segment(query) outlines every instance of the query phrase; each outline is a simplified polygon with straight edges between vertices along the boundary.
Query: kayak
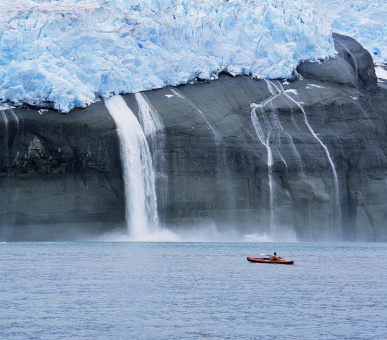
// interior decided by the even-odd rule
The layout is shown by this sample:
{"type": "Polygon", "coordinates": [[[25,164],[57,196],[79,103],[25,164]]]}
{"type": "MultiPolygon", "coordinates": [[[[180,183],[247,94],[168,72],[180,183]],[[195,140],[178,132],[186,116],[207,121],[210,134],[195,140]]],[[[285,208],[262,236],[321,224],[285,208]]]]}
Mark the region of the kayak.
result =
{"type": "Polygon", "coordinates": [[[282,264],[286,264],[290,265],[294,264],[294,261],[281,259],[275,260],[268,258],[263,258],[247,257],[247,259],[249,262],[260,263],[267,263],[282,264]]]}

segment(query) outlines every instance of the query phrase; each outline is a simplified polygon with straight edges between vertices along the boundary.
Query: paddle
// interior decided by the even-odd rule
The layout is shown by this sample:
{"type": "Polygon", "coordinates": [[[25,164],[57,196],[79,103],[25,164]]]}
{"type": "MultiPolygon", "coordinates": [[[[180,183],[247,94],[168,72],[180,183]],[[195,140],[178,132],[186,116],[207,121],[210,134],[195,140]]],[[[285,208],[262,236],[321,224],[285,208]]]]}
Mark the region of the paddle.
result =
{"type": "MultiPolygon", "coordinates": [[[[274,255],[263,254],[259,254],[262,256],[267,256],[271,259],[269,260],[274,260],[270,257],[274,255]]],[[[278,259],[277,257],[277,260],[286,260],[282,258],[282,257],[277,255],[278,259]]]]}

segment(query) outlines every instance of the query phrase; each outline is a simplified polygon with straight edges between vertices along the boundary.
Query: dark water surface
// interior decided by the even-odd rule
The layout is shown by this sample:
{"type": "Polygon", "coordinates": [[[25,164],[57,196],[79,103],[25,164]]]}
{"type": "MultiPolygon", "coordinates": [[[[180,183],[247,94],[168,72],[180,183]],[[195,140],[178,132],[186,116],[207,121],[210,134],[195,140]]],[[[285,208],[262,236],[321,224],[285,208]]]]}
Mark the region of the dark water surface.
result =
{"type": "Polygon", "coordinates": [[[387,243],[374,243],[0,243],[0,339],[266,339],[387,339],[387,243]],[[245,257],[274,252],[296,261],[294,266],[249,263],[245,257]]]}

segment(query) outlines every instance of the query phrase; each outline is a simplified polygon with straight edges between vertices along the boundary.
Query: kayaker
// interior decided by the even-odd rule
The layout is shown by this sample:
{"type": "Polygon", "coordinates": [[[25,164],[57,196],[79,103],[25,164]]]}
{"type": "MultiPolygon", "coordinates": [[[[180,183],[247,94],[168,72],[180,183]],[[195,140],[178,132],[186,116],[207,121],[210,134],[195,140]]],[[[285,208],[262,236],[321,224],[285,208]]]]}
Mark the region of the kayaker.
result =
{"type": "Polygon", "coordinates": [[[278,257],[275,251],[274,254],[275,255],[270,256],[272,260],[278,260],[278,257]]]}

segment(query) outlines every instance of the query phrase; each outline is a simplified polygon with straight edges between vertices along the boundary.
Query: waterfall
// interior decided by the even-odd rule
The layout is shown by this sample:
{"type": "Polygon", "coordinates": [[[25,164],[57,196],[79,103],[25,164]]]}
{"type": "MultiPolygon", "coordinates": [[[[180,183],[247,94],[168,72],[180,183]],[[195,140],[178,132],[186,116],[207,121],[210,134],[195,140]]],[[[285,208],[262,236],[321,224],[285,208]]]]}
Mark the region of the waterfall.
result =
{"type": "Polygon", "coordinates": [[[334,188],[335,192],[335,205],[337,216],[337,221],[341,224],[341,211],[340,196],[339,189],[338,178],[335,166],[329,151],[327,147],[318,136],[314,131],[308,121],[306,113],[304,109],[301,104],[294,99],[287,93],[284,90],[283,86],[278,81],[278,86],[271,82],[272,81],[264,80],[268,83],[273,87],[274,87],[290,101],[296,105],[300,109],[303,114],[304,121],[309,131],[313,137],[322,147],[325,153],[333,173],[334,188]]]}
{"type": "Polygon", "coordinates": [[[294,99],[284,90],[282,85],[278,81],[278,86],[273,82],[269,80],[265,80],[271,96],[259,103],[255,103],[251,104],[252,109],[251,114],[251,119],[257,135],[260,141],[265,147],[267,151],[267,158],[270,198],[270,224],[272,232],[276,230],[276,224],[274,211],[275,209],[275,187],[273,179],[273,151],[276,150],[283,163],[287,166],[285,160],[277,147],[273,145],[271,138],[276,132],[279,137],[282,132],[290,142],[290,146],[296,156],[299,167],[303,172],[303,166],[301,158],[294,144],[292,137],[284,130],[276,113],[273,103],[274,99],[282,95],[299,108],[303,114],[303,118],[308,130],[313,137],[321,146],[325,153],[333,173],[334,194],[335,198],[332,218],[332,222],[336,221],[341,222],[341,211],[339,187],[337,172],[329,151],[327,147],[313,130],[308,121],[306,113],[301,104],[294,99]],[[271,110],[269,114],[264,110],[264,106],[269,106],[271,110]],[[260,115],[256,114],[258,108],[260,115]]]}
{"type": "Polygon", "coordinates": [[[215,138],[215,140],[216,144],[219,138],[220,138],[219,134],[212,126],[201,110],[188,98],[184,96],[181,92],[176,89],[171,89],[171,92],[178,97],[185,100],[198,112],[199,112],[202,117],[208,126],[209,130],[210,128],[215,138]]]}
{"type": "Polygon", "coordinates": [[[156,111],[151,105],[144,95],[140,93],[135,93],[135,97],[139,107],[139,117],[145,136],[147,137],[149,136],[154,137],[157,132],[164,129],[163,123],[162,123],[161,119],[156,111]]]}
{"type": "Polygon", "coordinates": [[[283,130],[277,115],[275,114],[275,110],[272,101],[281,93],[276,93],[272,88],[268,86],[268,88],[272,96],[268,98],[259,104],[252,104],[251,119],[253,126],[260,141],[265,147],[267,151],[268,180],[269,184],[269,191],[270,213],[270,228],[271,232],[275,232],[277,228],[276,229],[275,213],[274,215],[275,204],[274,199],[275,195],[274,190],[273,173],[272,169],[273,165],[273,154],[271,145],[270,141],[271,133],[279,130],[283,130]],[[263,108],[269,104],[271,108],[271,114],[267,117],[263,108]],[[258,107],[260,110],[260,116],[258,117],[257,113],[256,111],[258,107]],[[260,117],[263,121],[261,125],[259,118],[259,117],[260,117]],[[266,136],[265,131],[268,131],[266,136]]]}
{"type": "Polygon", "coordinates": [[[8,149],[8,119],[6,115],[4,110],[1,109],[2,118],[4,122],[5,129],[5,133],[4,136],[6,144],[6,148],[8,149]]]}
{"type": "Polygon", "coordinates": [[[141,93],[136,93],[135,96],[139,109],[138,116],[143,130],[148,142],[151,153],[156,182],[155,186],[157,191],[159,215],[162,220],[164,208],[167,203],[168,183],[167,168],[165,156],[165,130],[164,125],[159,114],[146,97],[146,95],[141,93]]]}
{"type": "Polygon", "coordinates": [[[8,119],[6,115],[4,110],[2,109],[1,108],[1,112],[4,123],[7,128],[8,125],[8,119]]]}
{"type": "Polygon", "coordinates": [[[302,173],[303,169],[302,161],[299,154],[289,133],[286,132],[282,126],[273,104],[273,100],[282,94],[278,89],[269,82],[266,81],[271,96],[259,103],[254,103],[250,105],[252,107],[251,116],[251,120],[256,133],[260,141],[265,147],[267,151],[268,180],[269,184],[270,219],[270,229],[272,232],[276,232],[277,224],[275,213],[275,184],[273,178],[273,166],[274,162],[273,151],[277,151],[276,152],[283,163],[287,168],[287,163],[280,151],[280,145],[276,146],[277,145],[272,146],[271,138],[272,140],[276,135],[280,143],[281,139],[280,138],[282,133],[289,141],[302,173]],[[270,113],[266,113],[264,109],[267,104],[270,108],[270,113]],[[259,116],[257,113],[257,109],[259,109],[259,116]]]}
{"type": "Polygon", "coordinates": [[[257,107],[254,107],[251,113],[251,118],[253,126],[260,141],[266,148],[267,152],[267,158],[268,174],[269,186],[270,218],[270,227],[271,231],[275,231],[274,212],[274,190],[272,174],[272,169],[273,161],[272,150],[270,144],[270,131],[266,136],[263,128],[260,123],[257,115],[255,111],[257,107]]]}
{"type": "Polygon", "coordinates": [[[7,170],[8,172],[9,154],[9,136],[8,119],[5,113],[5,110],[1,109],[2,118],[4,122],[4,146],[6,151],[5,156],[6,154],[5,161],[5,162],[7,170]]]}
{"type": "MultiPolygon", "coordinates": [[[[361,112],[362,112],[367,122],[369,127],[373,128],[374,133],[370,135],[372,143],[369,143],[373,146],[378,146],[377,150],[378,150],[379,155],[386,165],[387,163],[387,158],[376,137],[377,136],[376,132],[376,128],[372,121],[371,120],[368,113],[358,101],[357,99],[353,101],[352,101],[359,110],[361,112]]],[[[367,126],[367,124],[364,125],[367,126]]]]}
{"type": "Polygon", "coordinates": [[[121,96],[115,96],[105,101],[105,105],[115,121],[120,141],[121,154],[125,187],[126,207],[126,218],[129,236],[134,240],[143,240],[148,238],[149,234],[158,227],[157,200],[155,190],[155,177],[152,165],[152,159],[147,141],[143,131],[135,115],[126,104],[121,96]]]}
{"type": "Polygon", "coordinates": [[[300,154],[297,149],[294,143],[293,139],[290,135],[290,134],[285,132],[285,134],[287,137],[289,144],[293,151],[293,152],[296,156],[297,163],[299,167],[301,169],[301,173],[304,177],[305,176],[304,171],[304,165],[301,158],[300,154]]]}
{"type": "Polygon", "coordinates": [[[19,128],[19,120],[16,114],[15,113],[11,107],[10,111],[12,116],[16,123],[17,129],[19,128]]]}

